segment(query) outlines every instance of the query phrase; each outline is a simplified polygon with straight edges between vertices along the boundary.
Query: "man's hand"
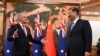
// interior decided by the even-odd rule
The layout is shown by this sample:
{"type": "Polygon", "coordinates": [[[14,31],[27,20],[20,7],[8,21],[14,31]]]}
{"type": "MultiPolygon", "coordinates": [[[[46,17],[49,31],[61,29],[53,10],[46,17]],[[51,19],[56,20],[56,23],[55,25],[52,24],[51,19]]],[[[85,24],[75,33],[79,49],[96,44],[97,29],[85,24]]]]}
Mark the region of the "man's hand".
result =
{"type": "Polygon", "coordinates": [[[20,36],[18,34],[18,30],[17,28],[15,32],[14,30],[13,37],[14,39],[20,36]]]}
{"type": "Polygon", "coordinates": [[[46,44],[47,42],[47,41],[44,37],[41,41],[41,43],[46,44]]]}
{"type": "Polygon", "coordinates": [[[91,53],[89,52],[85,52],[85,56],[91,56],[91,53]]]}

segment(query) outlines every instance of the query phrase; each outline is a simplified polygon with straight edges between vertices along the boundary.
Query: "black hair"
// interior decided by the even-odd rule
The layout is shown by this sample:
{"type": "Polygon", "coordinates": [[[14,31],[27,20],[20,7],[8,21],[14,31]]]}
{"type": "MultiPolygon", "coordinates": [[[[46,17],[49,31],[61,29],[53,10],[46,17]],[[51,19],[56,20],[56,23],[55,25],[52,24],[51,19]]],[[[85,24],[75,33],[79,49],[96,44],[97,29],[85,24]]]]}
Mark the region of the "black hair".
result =
{"type": "Polygon", "coordinates": [[[80,12],[78,8],[76,7],[72,7],[68,9],[70,10],[77,13],[78,16],[80,12]]]}

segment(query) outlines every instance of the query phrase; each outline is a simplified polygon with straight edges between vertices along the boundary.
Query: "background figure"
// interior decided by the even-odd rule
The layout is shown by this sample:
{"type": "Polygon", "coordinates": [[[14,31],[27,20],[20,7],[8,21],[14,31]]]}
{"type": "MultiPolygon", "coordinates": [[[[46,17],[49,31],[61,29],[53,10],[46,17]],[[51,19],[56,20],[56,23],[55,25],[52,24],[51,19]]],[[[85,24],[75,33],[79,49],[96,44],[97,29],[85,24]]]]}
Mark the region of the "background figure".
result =
{"type": "Polygon", "coordinates": [[[67,55],[70,56],[90,56],[91,54],[92,39],[92,32],[91,27],[88,21],[87,20],[83,20],[79,18],[79,10],[75,7],[71,7],[69,10],[69,20],[71,21],[68,27],[67,38],[67,55]]]}

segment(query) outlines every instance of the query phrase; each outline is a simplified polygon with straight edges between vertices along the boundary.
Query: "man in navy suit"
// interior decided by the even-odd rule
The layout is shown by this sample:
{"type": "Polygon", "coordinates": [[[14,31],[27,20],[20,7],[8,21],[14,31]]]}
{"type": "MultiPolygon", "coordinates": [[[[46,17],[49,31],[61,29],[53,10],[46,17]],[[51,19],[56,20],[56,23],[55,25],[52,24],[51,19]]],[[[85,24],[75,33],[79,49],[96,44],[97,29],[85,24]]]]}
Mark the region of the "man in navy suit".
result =
{"type": "Polygon", "coordinates": [[[92,32],[91,27],[88,21],[86,20],[80,19],[79,17],[79,13],[80,13],[78,8],[74,7],[71,7],[69,10],[69,17],[70,23],[68,27],[67,38],[67,55],[70,56],[90,56],[91,54],[92,38],[92,32]]]}
{"type": "Polygon", "coordinates": [[[20,13],[22,14],[19,14],[17,20],[18,18],[18,23],[10,27],[10,29],[9,34],[7,39],[10,41],[14,41],[14,45],[12,51],[12,55],[15,56],[30,56],[30,52],[29,54],[30,50],[29,52],[30,48],[29,41],[35,43],[39,44],[46,43],[46,40],[44,39],[40,40],[42,41],[34,40],[31,35],[30,30],[29,28],[25,26],[26,20],[27,18],[24,13],[20,13]]]}

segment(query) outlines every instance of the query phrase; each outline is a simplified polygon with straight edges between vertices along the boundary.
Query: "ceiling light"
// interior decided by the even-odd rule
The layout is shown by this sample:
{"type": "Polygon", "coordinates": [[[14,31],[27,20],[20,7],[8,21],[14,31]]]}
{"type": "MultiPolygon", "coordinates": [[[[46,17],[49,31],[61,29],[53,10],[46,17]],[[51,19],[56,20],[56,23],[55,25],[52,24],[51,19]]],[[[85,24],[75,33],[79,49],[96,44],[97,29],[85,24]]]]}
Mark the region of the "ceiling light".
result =
{"type": "Polygon", "coordinates": [[[4,11],[4,8],[2,7],[0,7],[0,11],[4,11]]]}
{"type": "Polygon", "coordinates": [[[81,8],[84,8],[84,6],[81,6],[81,8]]]}
{"type": "Polygon", "coordinates": [[[86,12],[86,14],[90,14],[90,12],[86,12]]]}
{"type": "Polygon", "coordinates": [[[96,15],[98,15],[98,12],[93,13],[96,15]]]}

